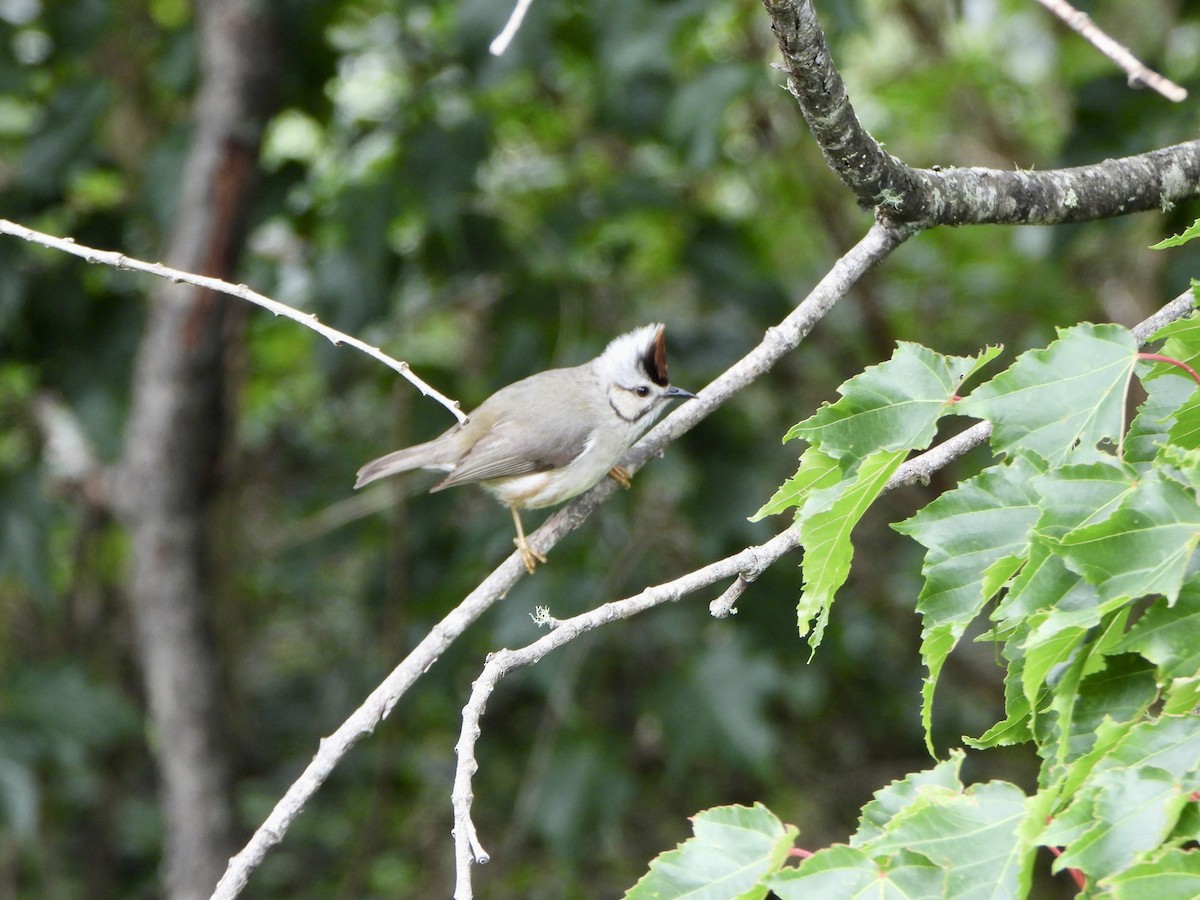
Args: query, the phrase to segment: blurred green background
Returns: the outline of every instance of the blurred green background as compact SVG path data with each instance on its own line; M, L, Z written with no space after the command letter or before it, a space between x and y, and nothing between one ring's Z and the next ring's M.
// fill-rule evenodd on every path
M870 225L822 161L781 81L767 18L757 3L537 0L507 55L493 59L485 48L510 14L508 0L280 0L280 111L269 126L239 280L386 349L470 409L497 387L543 368L585 361L616 334L647 321L667 322L673 382L696 391L757 343ZM859 529L857 563L814 660L795 632L800 560L788 557L753 585L730 620L709 619L707 593L605 629L500 684L483 721L475 816L493 863L475 873L480 897L617 897L652 858L690 833L687 815L713 804L763 800L815 848L847 837L861 805L886 781L927 765L918 720L919 548L886 528L936 495L937 485L891 494ZM1200 215L1192 204L1164 213L1069 227L939 229L908 242L854 291L793 355L650 464L459 641L343 763L252 880L245 897L330 898L448 896L452 882L449 797L460 708L488 650L535 640L534 606L564 617L682 573L770 536L785 523L745 521L794 469L798 452L779 437L901 338L957 354L1002 341L1013 355L1081 319L1132 324L1187 287L1196 252L1145 249ZM233 426L222 459L212 578L241 837L247 837L328 735L440 617L512 549L509 513L473 488L425 496L432 477L413 476L376 491L353 494L354 471L368 458L440 433L451 418L379 364L248 306L228 338ZM124 585L127 538L111 518L52 488L33 411L36 397L52 395L70 407L104 461L119 458L134 358L152 280L0 238L0 898L156 897L161 826ZM1139 152L1194 137L1197 107L1128 88L1115 68L1029 0L845 0L816 5L860 117L891 152L915 165L1053 168ZM0 215L90 245L159 260L174 215L198 69L194 11L182 0L0 0ZM1200 7L1182 1L1105 2L1088 7L1094 19L1173 80L1200 89ZM989 647L963 646L942 683L934 724L943 749L1001 717L1002 675ZM969 756L968 775L1031 782L1036 760L1022 749Z

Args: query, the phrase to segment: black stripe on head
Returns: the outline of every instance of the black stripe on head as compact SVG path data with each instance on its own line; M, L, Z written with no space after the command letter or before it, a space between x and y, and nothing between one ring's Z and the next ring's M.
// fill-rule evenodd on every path
M657 331L653 340L646 349L641 360L642 365L649 379L660 387L667 387L669 383L668 379L665 340L665 327L660 327Z

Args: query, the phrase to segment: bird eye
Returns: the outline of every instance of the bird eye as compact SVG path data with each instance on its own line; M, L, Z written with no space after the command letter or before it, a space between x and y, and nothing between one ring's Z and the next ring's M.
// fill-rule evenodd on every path
M651 390L648 386L644 385L638 385L634 390L636 395L643 398L649 396L651 392Z

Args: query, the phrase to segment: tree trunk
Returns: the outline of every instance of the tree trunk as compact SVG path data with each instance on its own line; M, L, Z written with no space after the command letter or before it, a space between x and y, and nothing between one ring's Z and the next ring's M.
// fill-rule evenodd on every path
M216 487L223 426L225 300L191 286L165 283L154 295L137 361L116 501L131 534L130 600L151 725L164 821L164 895L174 900L208 897L232 849L230 786L220 695L219 667L211 616L209 509ZM178 211L165 259L172 266L219 277L230 276L242 241L242 223L254 174L260 135L269 107L275 60L266 4L252 0L202 0L196 4L202 69L191 145L182 178Z

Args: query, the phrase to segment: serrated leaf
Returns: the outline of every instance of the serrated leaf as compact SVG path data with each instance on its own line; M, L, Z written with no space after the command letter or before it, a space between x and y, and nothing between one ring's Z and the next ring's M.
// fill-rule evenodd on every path
M1126 391L1136 358L1137 344L1130 331L1119 326L1082 324L1058 331L1059 338L1045 349L1023 353L1009 369L978 388L952 409L957 414L987 419L993 424L992 447L1008 455L1020 450L1030 450L1057 466L1071 456L1083 463L1102 456L1096 445L1120 434Z
M947 873L947 895L958 900L1027 896L1034 850L1019 834L1026 817L1026 796L1018 787L1005 782L995 781L971 786L963 793L937 788L923 791L918 799L893 820L886 834L872 842L870 849L874 855L905 850L927 857Z
M1153 720L1135 724L1125 732L1109 755L1102 761L1099 770L1111 767L1153 766L1167 772L1190 790L1197 779L1197 774L1200 769L1200 719L1192 715L1169 716L1165 715Z
M1090 780L1107 770L1152 766L1169 773L1189 791L1195 786L1200 757L1200 722L1192 715L1175 716L1163 715L1154 720L1137 722L1118 722L1106 716L1096 728L1096 737L1091 749L1071 763L1064 776L1054 789L1055 794L1069 799L1076 797Z
M1035 486L1042 500L1043 513L1037 524L1038 534L1055 539L1079 528L1105 520L1113 514L1136 484L1138 473L1130 466L1107 457L1095 463L1065 465L1050 470L1035 478Z
M923 687L922 719L929 743L933 692L943 663L971 621L979 614L988 598L983 591L985 576L990 566L1002 559L1020 557L1027 553L1030 530L1040 514L1037 495L1030 482L1038 471L1030 459L1019 457L1010 464L992 467L936 499L910 519L892 526L898 531L909 535L928 548L922 572L926 579L916 607L923 617L922 658L929 671Z
M801 543L804 549L803 573L804 577L803 591L797 609L798 624L801 636L807 633L810 622L815 619L809 645L815 650L820 642L836 592L844 583L849 574L853 553L850 537L853 528L878 496L907 454L906 450L873 452L858 468L852 481L829 508L803 519L800 525Z
M951 752L947 759L939 762L933 768L908 775L875 792L873 799L863 807L857 831L850 839L851 846L866 847L873 840L883 835L893 818L911 803L924 788L939 787L954 791L963 791L959 773L965 756L960 749Z
M1167 432L1167 439L1173 444L1188 449L1195 449L1200 446L1200 397L1193 391L1189 398L1175 409L1174 420Z
M1137 724L1126 721L1117 722L1106 716L1101 721L1096 730L1096 735L1091 749L1078 757L1062 770L1063 774L1050 789L1041 793L1054 795L1055 800L1060 796L1073 799L1088 778L1100 767L1107 764L1108 756L1113 750ZM1047 815L1053 806L1048 807Z
M1092 651L1084 656L1082 669L1083 677L1076 683L1065 679L1055 686L1052 706L1059 716L1060 761L1068 761L1086 753L1094 746L1098 728L1107 717L1115 722L1133 722L1144 714L1157 697L1157 687L1150 664L1134 653L1105 657L1104 634L1088 647ZM1111 631L1119 631L1120 616L1114 618Z
M861 458L877 450L919 449L928 446L935 434L937 420L951 404L962 381L1000 352L998 347L987 348L975 357L944 356L917 344L901 341L890 360L867 369L838 388L842 398L835 403L823 405L813 416L791 429L785 440L800 437L834 457Z
M1175 423L1175 414L1180 405L1197 390L1197 384L1188 377L1176 374L1178 370L1159 363L1154 368L1163 370L1160 374L1143 376L1141 380L1148 397L1142 402L1125 438L1124 447L1124 460L1133 463L1145 463L1151 461L1167 438L1167 434ZM1139 372L1145 364L1139 364Z
M815 447L809 447L801 457L799 470L779 488L768 502L761 507L749 520L756 522L768 516L803 507L807 499L814 493L838 484L842 478L841 468L837 460Z
M1019 636L1014 636L1005 643L1003 654L1008 661L1005 679L1005 719L994 725L977 738L964 737L964 742L974 749L984 749L997 746L1007 746L1028 741L1032 738L1031 721L1034 708L1026 697L1021 687L1025 662L1023 650L1019 647Z
M694 837L685 841L674 850L665 852L651 862L649 872L624 895L631 900L660 900L664 898L687 898L691 900L754 900L765 896L767 890L758 884L765 876L781 866L798 832L794 826L786 826L764 806L756 803L753 807L737 806L716 807L697 814L693 820Z
M1053 863L1054 872L1069 867L1081 869L1091 880L1099 880L1120 871L1133 862L1139 853L1156 847L1171 831L1188 798L1172 775L1160 768L1148 767L1110 769L1099 773L1086 784L1070 807L1050 824L1042 835L1042 844L1065 846L1064 853Z
M1171 848L1151 860L1133 865L1106 880L1105 886L1114 900L1193 900L1200 895L1200 852Z
M1118 509L1104 521L1072 530L1058 541L1059 551L1068 566L1095 586L1102 599L1135 598L1155 593L1164 594L1171 603L1177 597L1193 551L1200 540L1200 508L1191 492L1173 481L1150 472L1124 496Z
M1200 219L1180 233L1164 239L1154 244L1150 245L1150 249L1165 249L1178 247L1200 236Z
M1032 646L1026 646L1026 660L1022 680L1022 690L1027 702L1031 708L1043 687L1055 671L1068 664L1075 654L1088 632L1087 627L1056 628L1051 635L1044 637Z
M1162 683L1174 678L1194 676L1200 672L1200 585L1194 577L1184 585L1174 606L1168 606L1165 601L1156 602L1130 629L1120 646L1121 650L1138 653L1156 665Z
M1200 449L1186 449L1170 444L1161 447L1155 461L1161 474L1194 491L1200 488Z
M899 852L891 859L873 858L860 850L842 845L836 845L817 852L806 860L796 869L785 870L770 877L765 884L782 900L941 900L945 895L946 876L939 867L918 854Z
M1165 689L1162 709L1163 715L1176 715L1192 713L1200 707L1200 675L1183 678L1172 679Z
M1200 319L1193 312L1186 317L1168 323L1150 336L1148 343L1164 342L1157 352L1192 365L1200 360ZM1193 278L1192 287L1194 292L1200 283ZM1167 371L1178 371L1171 369Z

